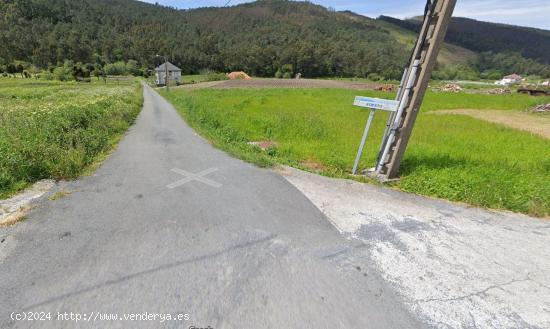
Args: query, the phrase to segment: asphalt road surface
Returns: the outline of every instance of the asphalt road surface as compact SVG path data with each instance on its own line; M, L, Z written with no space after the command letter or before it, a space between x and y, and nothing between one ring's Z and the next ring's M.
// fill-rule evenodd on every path
M278 174L237 160L214 148L186 125L171 105L150 88L144 87L144 109L117 149L92 176L68 183L63 189L71 193L56 200L42 199L23 222L0 230L0 328L71 328L75 327L116 328L188 328L192 326L218 328L410 328L424 327L405 308L364 257L366 245L344 239L310 201ZM16 320L27 317L41 320Z

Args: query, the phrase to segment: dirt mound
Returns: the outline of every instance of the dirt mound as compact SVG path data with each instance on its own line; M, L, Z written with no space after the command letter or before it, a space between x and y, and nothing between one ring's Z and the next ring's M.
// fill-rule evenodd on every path
M227 77L231 80L251 80L252 78L244 72L242 71L235 71L228 74L227 73Z
M456 84L447 84L441 88L441 91L445 92L449 92L458 93L463 91L463 88Z
M390 84L385 84L376 88L376 90L380 91L389 92L393 92L395 88L394 85Z

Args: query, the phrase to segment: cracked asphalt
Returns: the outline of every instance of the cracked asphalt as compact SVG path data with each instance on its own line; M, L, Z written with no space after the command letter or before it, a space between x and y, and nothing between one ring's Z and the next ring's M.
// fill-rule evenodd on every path
M144 87L144 109L116 150L93 175L56 187L72 193L52 201L43 196L23 222L0 231L0 327L5 328L105 328L187 328L191 326L228 328L427 328L394 292L372 263L367 243L344 238L304 195L277 173L255 167L233 158L214 148L194 133L167 102L149 87ZM98 320L97 314L132 314L189 314L189 320L160 321ZM50 313L52 319L43 321L13 320L13 315L21 314ZM86 317L79 322L58 318L58 313L70 312Z
M550 221L507 212L491 211L405 193L351 181L326 178L286 167L281 173L324 212L332 223L343 235L367 245L368 255L372 265L405 301L410 311L427 324L439 328L510 328L533 329L550 328Z

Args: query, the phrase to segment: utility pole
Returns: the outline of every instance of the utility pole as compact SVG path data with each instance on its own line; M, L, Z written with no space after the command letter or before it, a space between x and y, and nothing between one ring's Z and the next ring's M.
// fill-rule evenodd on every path
M456 0L428 0L422 28L411 58L410 66L405 72L402 82L402 88L398 94L399 106L396 112L392 114L380 149L378 161L374 174L383 180L390 180L397 177L402 159L407 146L434 67L456 4Z
M168 72L168 63L167 58L168 57L164 56L165 62L165 78L166 90L169 91L169 87Z

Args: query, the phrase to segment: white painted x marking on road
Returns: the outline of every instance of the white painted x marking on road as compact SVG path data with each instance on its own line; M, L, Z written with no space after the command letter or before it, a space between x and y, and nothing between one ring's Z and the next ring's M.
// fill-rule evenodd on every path
M182 179L170 184L165 187L172 189L178 187L187 183L195 180L216 188L223 186L219 183L204 177L209 174L218 170L218 168L210 168L202 171L198 173L191 173L178 168L174 168L170 170L186 177Z

